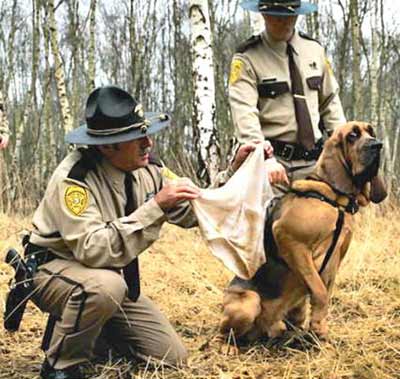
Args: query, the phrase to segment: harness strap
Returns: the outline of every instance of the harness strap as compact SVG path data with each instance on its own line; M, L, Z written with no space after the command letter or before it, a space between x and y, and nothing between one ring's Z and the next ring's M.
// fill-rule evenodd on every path
M343 227L344 221L344 213L343 211L339 209L338 212L338 217L336 222L336 226L331 244L325 255L323 262L319 271L320 276L321 275L329 261L335 249L341 232Z
M325 196L318 192L314 191L309 191L303 192L292 189L290 190L299 197L314 198L327 203L334 207L338 209L338 215L335 229L333 237L331 244L326 253L323 262L319 271L320 276L321 275L328 263L335 249L344 224L344 216L346 212L353 214L358 211L358 206L353 199L349 199L349 203L345 208L333 200Z
M320 193L316 191L304 191L306 192L296 190L292 188L290 191L291 192L300 197L314 198L327 203L334 207L349 213L353 215L358 212L359 208L359 207L355 199L349 197L349 201L347 205L346 206L338 204L337 202Z

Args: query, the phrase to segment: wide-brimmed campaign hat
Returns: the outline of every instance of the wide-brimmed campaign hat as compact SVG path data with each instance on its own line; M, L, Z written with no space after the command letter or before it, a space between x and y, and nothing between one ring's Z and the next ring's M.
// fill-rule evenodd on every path
M66 142L74 144L87 145L97 145L112 144L134 140L153 134L167 127L170 123L170 118L167 114L149 113L144 113L142 105L135 100L131 95L122 89L115 86L106 86L95 89L89 96L86 105L85 117L87 123L79 127L68 133L65 137Z
M276 16L291 16L308 14L317 11L318 9L317 5L311 3L298 0L246 0L240 3L240 4L243 9L255 12L259 12L265 14Z

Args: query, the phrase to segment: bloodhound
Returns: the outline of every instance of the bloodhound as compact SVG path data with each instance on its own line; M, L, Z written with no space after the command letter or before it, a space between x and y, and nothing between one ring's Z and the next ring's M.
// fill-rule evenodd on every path
M264 238L264 244L267 255L267 263L260 268L251 280L234 279L225 293L223 303L223 319L221 325L221 331L224 335L233 329L236 337L251 341L261 336L280 337L286 330L285 320L297 327L304 328L307 320L307 299L309 294L311 309L309 328L320 338L326 338L328 331L326 320L329 300L336 274L349 246L352 237L353 217L359 206L365 206L371 201L379 204L387 195L384 185L378 176L378 172L382 143L376 139L373 129L369 124L361 122L350 122L336 129L326 143L312 175L306 179L294 182L289 192L275 208L273 214L266 223Z

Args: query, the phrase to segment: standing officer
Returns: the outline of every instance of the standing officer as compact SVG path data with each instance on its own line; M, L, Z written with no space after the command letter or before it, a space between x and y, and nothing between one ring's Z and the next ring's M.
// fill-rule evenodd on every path
M149 155L153 143L150 136L169 125L169 117L164 114L144 114L141 106L125 90L112 86L95 89L88 97L86 109L86 124L66 135L66 142L90 146L69 153L56 169L50 180L43 199L33 217L33 229L25 253L28 258L34 256L38 268L34 277L34 301L40 308L53 316L54 326L48 324L44 345L46 356L40 376L47 379L74 379L85 378L80 365L92 357L96 341L101 333L110 345L123 354L144 359L155 358L173 366L185 360L187 353L180 339L168 321L148 297L140 291L138 256L158 238L161 226L165 221L189 228L197 223L188 201L197 198L199 191L191 182L172 184L162 174L163 170Z
M322 149L322 130L329 134L335 127L346 122L338 94L338 86L322 46L316 41L304 34L294 30L298 15L311 13L317 10L316 5L298 0L246 0L240 4L244 9L262 13L266 27L264 32L249 39L240 46L233 58L229 84L229 98L234 125L239 143L269 139L274 149L274 153L279 163L283 165L290 180L304 178L311 172Z

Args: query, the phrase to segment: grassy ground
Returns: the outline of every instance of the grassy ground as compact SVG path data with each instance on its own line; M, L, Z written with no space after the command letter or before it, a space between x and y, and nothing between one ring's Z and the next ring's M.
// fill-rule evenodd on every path
M232 276L207 250L197 230L186 231L170 226L164 227L161 240L152 246L141 258L143 290L162 308L182 337L190 352L191 356L188 366L177 372L158 367L137 366L132 368L126 363L114 363L97 367L98 378L143 378L272 379L312 378L319 379L400 379L400 210L389 210L384 216L371 209L359 216L354 240L337 279L330 309L330 340L314 348L299 350L287 347L271 347L261 343L242 349L239 354L232 355L224 349L218 352L213 342L218 330L223 290ZM8 334L0 325L0 378L38 378L38 371L44 356L39 347L46 317L30 304L18 333ZM4 250L10 246L18 246L18 232L30 226L28 221L0 216L0 259L4 258ZM0 263L0 303L4 306L4 297L11 271L5 264Z

